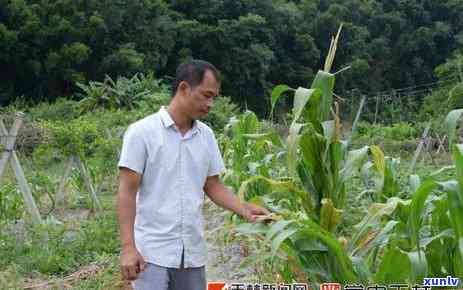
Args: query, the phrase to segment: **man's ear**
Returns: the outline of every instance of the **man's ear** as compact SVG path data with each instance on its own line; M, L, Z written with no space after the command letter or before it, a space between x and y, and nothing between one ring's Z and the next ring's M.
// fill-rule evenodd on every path
M178 88L181 93L185 95L189 95L191 91L191 86L185 81L181 81Z

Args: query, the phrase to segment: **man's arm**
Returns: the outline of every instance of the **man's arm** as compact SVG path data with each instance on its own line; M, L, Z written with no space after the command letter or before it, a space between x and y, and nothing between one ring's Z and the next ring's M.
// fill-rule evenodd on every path
M119 177L119 188L117 198L117 205L120 231L121 245L121 269L125 278L129 280L135 280L137 277L139 272L144 270L144 260L136 248L134 237L134 226L136 210L136 196L141 180L141 175L127 168L121 167Z
M238 197L226 187L222 183L218 175L214 175L207 178L204 188L205 192L212 201L218 205L224 208L232 211L248 220L250 222L254 223L259 215L269 214L268 210L249 203L240 201Z

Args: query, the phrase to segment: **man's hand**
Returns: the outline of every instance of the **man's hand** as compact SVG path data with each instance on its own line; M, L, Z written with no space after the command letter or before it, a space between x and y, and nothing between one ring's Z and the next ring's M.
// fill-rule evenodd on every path
M121 269L123 275L126 280L136 280L140 272L144 271L145 267L145 263L144 259L135 247L127 247L122 250L120 259Z
M242 204L243 208L242 215L249 223L255 223L257 220L259 216L267 215L271 213L266 209L253 204L247 202L243 202Z
M271 213L266 209L253 204L241 201L231 190L223 185L219 178L216 174L215 176L209 176L206 181L204 188L204 191L213 202L222 207L230 210L240 215L245 218L248 222L253 223L257 221L259 217L263 217Z
M118 212L118 218L120 227L120 231L122 248L120 262L122 273L125 279L130 280L135 280L140 272L144 270L145 264L144 259L135 247L134 236L134 224L136 212L136 195L141 181L142 175L127 168L120 167L119 186L117 202Z

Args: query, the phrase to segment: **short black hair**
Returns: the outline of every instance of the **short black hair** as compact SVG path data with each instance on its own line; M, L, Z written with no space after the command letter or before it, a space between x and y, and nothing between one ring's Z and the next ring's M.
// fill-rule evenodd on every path
M176 93L180 82L185 81L193 88L201 84L204 78L205 73L208 69L212 72L217 82L221 83L220 73L214 65L206 61L197 59L193 59L189 61L179 65L176 71L176 76L174 81L172 84L172 93L171 91L172 98Z

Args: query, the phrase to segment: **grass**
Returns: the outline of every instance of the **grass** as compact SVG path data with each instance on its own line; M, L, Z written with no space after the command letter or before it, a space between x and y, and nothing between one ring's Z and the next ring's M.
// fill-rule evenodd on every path
M114 203L116 194L108 192L100 196L105 210L99 215L91 214L86 218L71 216L56 215L61 222L57 223L52 219L40 228L34 227L31 222L26 219L23 221L2 221L0 235L0 276L8 277L0 281L0 289L13 289L25 283L27 279L35 278L41 280L52 280L64 277L96 261L111 260L110 266L100 275L85 282L84 288L76 289L112 289L112 287L100 288L100 284L105 285L114 280L119 252L119 240L116 215ZM77 204L71 205L72 210L67 211L86 213L89 202L84 202L74 199ZM78 193L88 201L88 195ZM45 232L49 238L45 239Z

